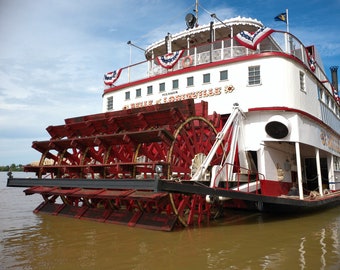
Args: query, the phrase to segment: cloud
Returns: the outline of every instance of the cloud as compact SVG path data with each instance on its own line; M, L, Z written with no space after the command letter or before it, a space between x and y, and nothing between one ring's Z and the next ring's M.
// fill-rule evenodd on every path
M18 0L0 1L0 75L0 164L21 163L25 164L37 159L37 152L30 148L32 140L45 140L49 138L45 128L50 125L61 125L65 118L102 112L103 73L129 65L130 49L126 43L129 39L139 46L144 48L156 41L163 39L168 32L174 34L186 29L184 18L187 12L192 12L194 1L134 0L103 0L99 1L87 0L77 1L55 0L42 0L28 1ZM255 9L251 1L233 3L233 8L219 1L201 1L199 23L206 24L211 20L210 13L216 13L219 18L225 19L240 15L262 18L267 15L273 25L273 17L282 9L268 12L267 6L273 9L271 1L262 1L260 6L264 10ZM337 16L332 17L332 27L325 28L324 22L315 17L308 17L311 21L318 31L310 32L310 25L306 25L302 28L292 27L297 34L302 33L303 42L316 41L320 45L319 52L329 60L334 56L338 58L339 44ZM133 62L144 60L144 54L132 49ZM283 0L277 4L286 5ZM309 39L308 34L314 34Z

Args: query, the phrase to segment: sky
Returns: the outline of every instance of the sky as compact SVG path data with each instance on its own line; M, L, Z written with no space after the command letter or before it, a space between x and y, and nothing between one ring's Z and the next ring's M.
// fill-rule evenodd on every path
M143 52L129 47L126 42L130 40L135 44L143 48L164 38L167 33L177 33L186 29L184 18L187 13L192 12L195 5L195 0L79 0L75 1L65 0L0 0L0 165L27 164L40 159L41 153L31 148L33 141L48 140L50 137L46 130L49 125L62 125L67 118L102 112L103 74L129 64L131 49L132 57L136 62L144 60ZM201 0L199 10L199 24L207 24L211 21L209 13L214 13L222 20L238 16L256 18L271 29L286 30L286 24L274 20L275 16L288 9L290 32L296 36L306 45L316 45L330 79L329 66L340 65L340 0L312 0L306 1L296 0Z

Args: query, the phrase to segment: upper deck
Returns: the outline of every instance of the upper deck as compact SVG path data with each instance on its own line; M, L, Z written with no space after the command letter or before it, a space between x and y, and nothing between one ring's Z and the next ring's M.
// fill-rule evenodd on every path
M103 110L106 111L145 106L157 103L171 102L171 100L191 98L194 92L198 95L197 91L208 91L219 88L221 92L226 91L225 87L236 87L241 79L236 76L234 81L228 78L223 84L220 78L211 76L210 86L203 81L195 85L195 89L188 89L186 79L192 75L209 71L217 73L238 63L253 62L256 66L259 60L275 58L275 61L267 60L267 71L265 75L273 78L270 87L273 88L274 82L283 88L298 88L302 86L293 86L288 84L291 78L287 79L290 75L298 85L303 83L305 88L315 88L313 98L325 108L320 108L320 113L310 113L317 116L323 121L322 110L332 114L333 122L339 121L340 114L339 107L339 101L335 92L325 73L322 62L314 46L305 47L301 41L292 34L281 31L271 31L255 44L256 37L250 33L254 33L264 27L257 20L237 18L212 26L203 26L182 32L150 46L146 51L146 60L120 69L120 75L116 82L105 89L103 96ZM290 97L291 104L287 101L287 106L304 109L302 105L293 100L300 100L299 94L294 93ZM248 31L253 43L249 45L240 40L240 32ZM285 72L287 85L280 85L279 81L273 82L280 76L279 72ZM264 87L263 81L256 82L256 77L253 83L248 82L247 86ZM159 89L160 84L165 83L170 84L177 80L177 86L173 85L166 89ZM288 74L287 69L292 69L296 67L303 72L293 74ZM162 57L166 60L175 58L170 67L166 66L167 62L160 61ZM288 65L276 59L284 59L293 64ZM245 97L241 95L235 98L232 102L238 101ZM201 93L201 98L209 98L209 94ZM305 103L315 107L308 99ZM282 65L275 70L272 65ZM268 106L281 106L273 103ZM235 69L235 75L241 71ZM302 82L302 74L306 81ZM167 53L168 49L173 53ZM179 55L177 60L174 56ZM302 91L304 96L306 91Z

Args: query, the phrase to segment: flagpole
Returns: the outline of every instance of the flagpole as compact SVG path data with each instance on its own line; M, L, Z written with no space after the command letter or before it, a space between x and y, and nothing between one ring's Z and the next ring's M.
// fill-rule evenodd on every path
M286 27L285 42L286 52L289 53L291 52L291 38L289 34L289 24L288 9L286 9L285 17Z
M288 9L286 9L286 29L288 33L289 31L289 22Z

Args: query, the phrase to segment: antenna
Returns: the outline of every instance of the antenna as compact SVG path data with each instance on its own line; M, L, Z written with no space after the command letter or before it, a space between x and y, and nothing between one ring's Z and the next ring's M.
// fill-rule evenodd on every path
M198 25L198 10L199 2L200 1L196 0L195 6L195 10L194 11L196 15L195 18L196 16L196 21Z

